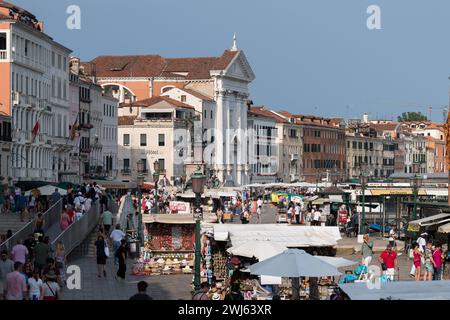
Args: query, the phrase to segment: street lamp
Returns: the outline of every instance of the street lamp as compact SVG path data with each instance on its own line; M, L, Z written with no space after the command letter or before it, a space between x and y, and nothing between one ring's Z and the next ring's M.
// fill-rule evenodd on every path
M369 174L366 169L362 169L364 170L361 170L360 180L362 192L362 208L360 226L360 235L364 235L366 233L365 218L365 193L366 185L368 182Z
M413 190L414 199L413 216L413 220L416 220L417 218L417 203L418 193L419 189L422 185L423 180L419 175L415 174L414 177L410 178L410 184Z
M137 181L138 193L139 197L138 204L138 235L140 243L140 247L144 247L144 236L142 226L143 228L142 217L142 188L144 184L144 178L143 174L144 170L144 161L140 160L137 163L137 172L138 170Z
M201 286L200 281L200 273L201 251L200 230L200 221L202 218L201 199L201 195L204 191L205 180L205 176L201 169L198 165L197 171L193 172L191 176L192 185L192 189L195 194L195 205L194 216L196 224L195 233L195 269L194 286L195 290L199 290Z
M159 173L160 165L158 160L155 160L153 164L154 170L153 174L153 178L155 190L155 213L158 214L159 210L158 187L158 183L160 172Z

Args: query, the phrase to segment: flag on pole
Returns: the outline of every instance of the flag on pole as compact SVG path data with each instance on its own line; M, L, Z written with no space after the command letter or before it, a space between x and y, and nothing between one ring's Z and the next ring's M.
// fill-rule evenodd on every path
M39 132L40 127L39 118L38 118L32 130L32 142L34 142L36 137Z
M71 128L70 136L70 140L74 140L76 136L76 131L78 127L78 119L79 115L78 113L74 123L73 124Z

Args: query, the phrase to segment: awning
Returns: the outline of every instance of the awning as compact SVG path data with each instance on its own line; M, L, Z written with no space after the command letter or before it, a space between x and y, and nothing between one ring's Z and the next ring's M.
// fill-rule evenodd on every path
M227 232L214 232L214 240L219 241L228 241L229 233Z
M372 196L392 195L413 195L412 189L410 188L403 188L399 189L373 189L369 190ZM424 189L419 189L418 194L419 196L423 196L427 195L426 190Z
M338 203L342 203L344 202L342 198L342 195L329 195L329 201L331 202Z
M192 214L142 214L143 223L154 223L175 224L194 224L196 223L194 219ZM210 215L204 214L202 223L209 223L218 221L216 215Z
M408 231L413 232L418 232L421 226L422 227L430 226L450 221L450 214L445 213L441 213L432 216L412 221L409 222L408 227Z
M314 205L322 205L326 203L330 203L330 199L323 198L319 198L317 199L312 201L311 203Z
M450 223L448 223L443 225L442 225L438 227L438 232L443 233L450 233Z
M442 280L440 281L397 281L385 283L381 283L379 288L374 287L370 287L365 283L355 283L339 284L339 287L353 300L379 300L383 299L398 300L450 300L450 280Z
M294 226L275 224L214 224L214 236L216 239L216 233L225 233L229 234L229 238L232 246L237 246L252 241L272 241L287 247L314 247L335 246L341 237L338 227L301 226Z

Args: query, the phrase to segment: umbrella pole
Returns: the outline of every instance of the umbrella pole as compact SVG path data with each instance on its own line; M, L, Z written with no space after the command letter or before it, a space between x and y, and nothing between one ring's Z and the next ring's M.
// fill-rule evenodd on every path
M320 300L320 297L318 283L318 278L316 277L309 277L309 299L312 300Z
M300 300L300 296L299 292L300 286L300 282L298 277L294 278L291 278L292 288L292 300Z

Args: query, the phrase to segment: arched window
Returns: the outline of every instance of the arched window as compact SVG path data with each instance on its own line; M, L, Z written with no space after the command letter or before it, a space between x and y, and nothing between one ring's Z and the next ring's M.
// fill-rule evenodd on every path
M161 88L161 93L164 93L172 89L172 88L176 88L173 86L165 86Z

